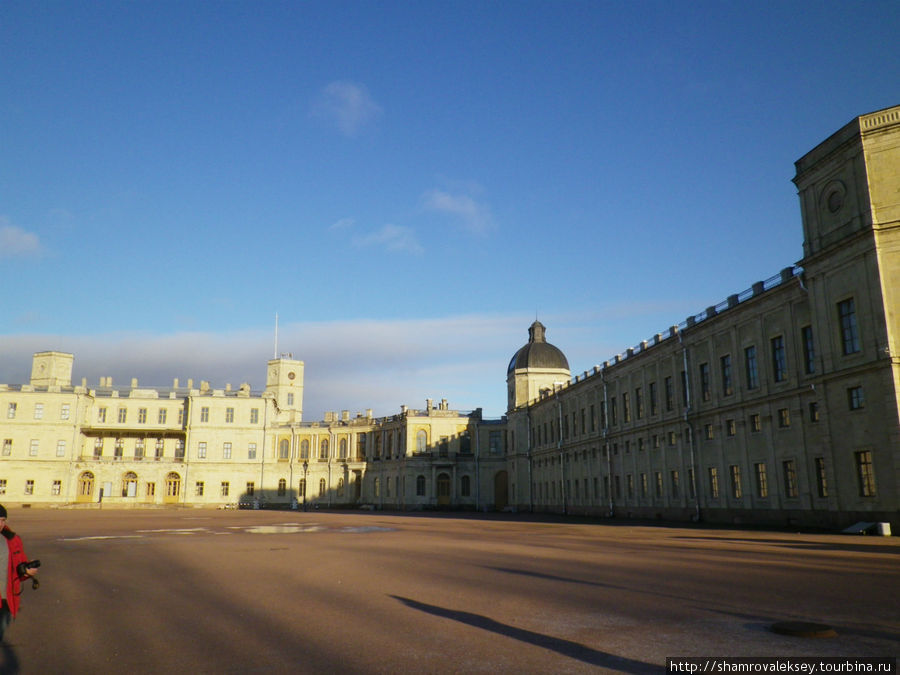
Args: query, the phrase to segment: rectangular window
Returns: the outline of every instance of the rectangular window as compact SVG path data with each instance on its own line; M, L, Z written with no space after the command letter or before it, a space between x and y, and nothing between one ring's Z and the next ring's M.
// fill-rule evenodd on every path
M634 478L633 474L627 474L626 478L627 492L627 499L634 499Z
M701 363L699 369L700 378L701 396L703 401L707 402L711 400L710 370L708 363Z
M709 467L708 471L710 495L712 499L717 499L719 497L719 493L717 467Z
M51 485L51 495L55 496L59 496L61 493L61 480L54 480Z
M107 418L107 407L100 407L98 410L98 423L105 423Z
M62 404L60 412L60 416L61 420L70 420L70 404Z
M675 431L672 431L668 432L668 445L671 446L675 446L677 442L677 435Z
M812 424L819 421L819 415L818 406L817 402L814 401L809 403L809 420Z
M156 440L155 451L155 458L158 462L164 455L164 439L161 438Z
M648 491L648 482L646 473L640 473L641 487L641 497L646 499Z
M616 398L614 397L609 400L610 423L611 427L617 425L617 407Z
M167 418L167 408L160 408L158 411L158 424L162 425L166 424Z
M687 408L689 400L688 380L686 371L681 371L681 382L682 404L683 408Z
M667 411L672 411L674 404L674 387L672 377L665 377L664 383L665 391L665 403Z
M736 425L734 419L727 419L725 422L725 429L727 437L734 437L736 434Z
M124 453L124 439L116 439L114 447L114 460L122 460Z
M807 374L815 374L815 355L812 326L804 326L801 330L801 336L803 348L804 362L804 372Z
M3 443L2 456L10 456L12 452L13 440L11 439L4 439Z
M30 442L29 452L29 456L37 456L39 451L39 440L33 438Z
M849 299L838 303L838 309L841 331L842 347L844 356L860 352L860 344L857 325L854 298Z
M207 442L198 442L198 451L197 455L199 459L205 459L207 455Z
M750 346L744 349L745 355L745 373L748 389L756 389L759 385L758 366L755 346Z
M197 481L195 484L195 496L202 497L204 493L204 481Z
M636 415L637 419L642 419L644 414L644 406L643 402L642 389L639 387L635 389L635 405Z
M95 439L93 451L93 456L95 460L99 460L102 456L103 444L103 438L99 437Z
M704 427L704 436L706 440L713 440L714 436L714 430L712 424L706 424Z
M184 419L185 411L183 407L178 409L178 420L177 422L178 426L184 426Z
M138 424L145 424L147 419L147 409L142 407L138 409Z
M149 497L154 497L155 495L155 483L153 482L148 482L146 485L146 496Z
M790 426L790 413L788 408L783 408L778 410L779 427L785 428Z
M784 382L787 376L786 367L786 356L784 338L783 336L778 336L770 340L771 347L772 369L774 382Z
M230 407L226 408L225 415L225 423L234 423L234 407Z
M735 499L740 499L742 496L740 465L730 465L731 491L731 496Z
M8 404L7 417L9 419L15 419L17 410L17 403L11 402Z
M863 389L860 385L856 387L852 387L847 390L849 410L858 410L864 408L864 396Z
M872 497L876 496L876 488L874 470L871 451L859 451L855 453L859 490L860 497Z
M627 393L622 393L623 407L623 419L624 423L629 423L631 420L631 410L629 394Z
M656 472L655 476L656 480L655 493L656 498L663 498L663 476L662 472Z
M231 459L232 455L232 442L223 442L223 459Z
M175 451L174 455L175 461L183 461L185 454L185 443L184 439L177 439L175 446Z
M34 480L29 479L25 483L24 495L33 495L34 491Z
M201 407L201 412L200 421L203 422L208 422L209 420L209 408L207 407Z
M5 479L0 479L0 494L6 494L7 488L7 480Z
M257 456L257 443L248 443L248 459L255 460Z
M34 407L34 419L43 419L44 407L43 403L36 403Z
M814 459L817 485L817 492L819 497L824 498L828 496L827 483L827 479L825 467L825 461L823 457L818 457Z
M66 450L66 440L60 440L57 442L56 457L64 457Z
M677 470L673 470L670 472L671 494L673 498L679 498L679 473Z
M596 429L595 406L592 403L590 406L590 431L593 433ZM540 430L540 427L537 428Z
M246 491L245 491L248 496L254 496L255 492L255 483L253 482L247 482L246 485Z
M136 440L135 444L134 455L134 461L142 461L144 457L145 453L145 440L142 438Z
M722 392L723 396L729 396L734 393L733 384L731 358L730 354L720 357L720 364L722 387Z
M122 424L126 423L127 419L127 409L121 406L118 410L118 423Z
M796 498L798 495L798 490L796 468L795 460L785 460L783 464L784 483L785 495L788 498Z
M657 383L652 381L649 385L650 413L652 415L656 415L658 412L658 398Z
M250 424L257 424L259 420L259 408L252 408L250 411Z
M225 497L229 496L230 488L230 483L227 481L223 481L221 484L221 496Z
M749 419L751 432L761 432L761 419L759 414L751 414Z

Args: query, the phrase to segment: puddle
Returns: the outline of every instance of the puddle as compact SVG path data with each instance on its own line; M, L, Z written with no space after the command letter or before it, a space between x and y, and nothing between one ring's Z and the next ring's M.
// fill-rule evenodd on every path
M315 532L321 531L326 528L318 525L307 525L287 524L285 525L264 525L242 528L245 532L253 534L289 534Z

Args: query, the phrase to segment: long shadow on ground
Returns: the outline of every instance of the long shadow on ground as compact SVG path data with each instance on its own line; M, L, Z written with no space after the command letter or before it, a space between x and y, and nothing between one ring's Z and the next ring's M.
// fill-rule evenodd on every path
M407 598L392 595L392 597L413 609L456 621L559 653L565 656L596 666L627 673L641 674L659 672L659 666L595 650L579 643L538 633L501 623L482 615L430 605Z

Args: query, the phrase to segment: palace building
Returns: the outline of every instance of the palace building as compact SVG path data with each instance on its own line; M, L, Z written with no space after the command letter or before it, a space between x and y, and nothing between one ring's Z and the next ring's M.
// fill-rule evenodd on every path
M228 506L239 504L314 507L505 509L602 516L843 527L858 521L885 521L900 524L900 106L856 118L795 163L805 244L799 262L573 378L565 354L546 340L546 328L537 320L530 326L528 342L513 354L507 369L508 410L501 420L482 419L481 411L456 412L444 401L382 417L345 411L315 422L303 421L303 362L287 356L269 361L265 391L174 382L171 387L116 386L106 377L95 387L72 383L73 354L52 351L35 353L29 384L0 385L0 501L25 505Z

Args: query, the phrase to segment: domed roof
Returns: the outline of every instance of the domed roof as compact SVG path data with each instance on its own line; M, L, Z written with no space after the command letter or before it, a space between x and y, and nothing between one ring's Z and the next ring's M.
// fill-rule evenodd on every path
M508 375L518 369L532 368L569 370L569 364L564 354L556 347L546 341L545 336L546 327L537 320L529 328L529 342L517 351L513 356L508 367Z

